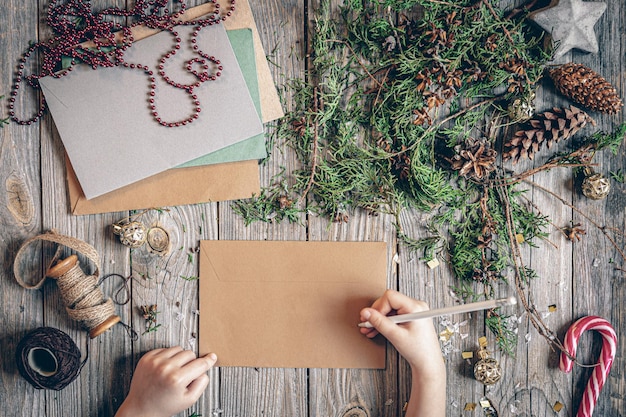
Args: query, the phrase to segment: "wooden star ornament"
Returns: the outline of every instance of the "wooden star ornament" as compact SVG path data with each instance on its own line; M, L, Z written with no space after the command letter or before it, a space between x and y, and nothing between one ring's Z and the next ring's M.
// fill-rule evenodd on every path
M594 29L595 24L606 10L606 3L577 0L553 0L549 6L533 13L528 17L546 31L550 33L554 42L558 44L554 57L555 60L574 48L587 52L597 53L599 48Z

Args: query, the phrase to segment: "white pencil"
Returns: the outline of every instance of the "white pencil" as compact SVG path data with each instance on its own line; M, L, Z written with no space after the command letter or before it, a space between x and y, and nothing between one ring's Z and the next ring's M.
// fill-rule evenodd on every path
M515 297L512 296L507 298L465 304L438 309L424 311L415 313L391 316L387 316L393 323L403 323L420 319L430 318L439 316L470 312L475 311L494 308L502 306L518 304ZM359 327L372 328L373 326L368 322L363 322L358 324Z

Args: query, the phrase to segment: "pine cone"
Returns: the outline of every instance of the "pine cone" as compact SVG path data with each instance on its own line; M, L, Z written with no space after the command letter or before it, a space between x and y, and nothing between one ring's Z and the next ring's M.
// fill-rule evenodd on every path
M588 122L595 126L595 121L585 112L571 105L569 108L553 108L553 110L538 114L521 125L521 127L508 142L504 144L505 149L503 156L504 160L513 159L515 164L521 159L527 158L532 160L536 152L539 151L544 142L549 149L552 144L561 140L570 138L579 130L585 126Z
M619 112L623 104L617 93L615 88L605 79L597 73L589 68L581 64L569 63L555 68L549 71L549 75L553 80L557 88L562 94L576 102L594 111L599 111L611 114Z
M452 169L459 171L459 175L469 178L481 179L488 177L489 173L495 170L495 165L497 153L491 146L490 142L487 138L476 139L469 137L463 145L454 146L455 154L452 158L446 158L451 165Z

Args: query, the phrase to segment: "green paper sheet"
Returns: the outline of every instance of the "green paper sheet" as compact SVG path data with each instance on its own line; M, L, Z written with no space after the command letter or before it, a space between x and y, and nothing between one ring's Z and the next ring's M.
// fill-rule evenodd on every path
M252 29L239 29L237 30L228 30L227 34L237 60L239 64L256 110L261 118L260 98L256 67L252 33ZM230 162L265 158L267 155L265 145L265 137L263 133L234 144L204 156L195 159L176 167L179 168Z

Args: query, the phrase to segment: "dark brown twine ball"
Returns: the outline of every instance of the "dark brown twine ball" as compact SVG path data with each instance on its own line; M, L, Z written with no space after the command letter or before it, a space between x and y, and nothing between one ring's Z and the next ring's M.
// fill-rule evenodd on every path
M30 332L19 342L16 352L16 361L19 372L30 384L39 389L61 390L75 380L87 359L81 362L81 352L70 336L60 330L49 327L40 327Z

